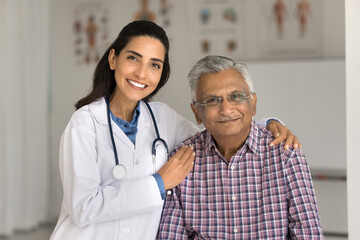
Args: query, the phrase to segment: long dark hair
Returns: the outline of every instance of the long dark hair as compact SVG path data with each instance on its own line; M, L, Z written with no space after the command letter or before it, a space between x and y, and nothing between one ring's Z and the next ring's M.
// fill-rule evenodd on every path
M93 75L93 82L92 91L85 97L81 99L75 104L75 108L78 109L100 98L112 93L116 85L114 74L114 70L111 70L108 61L108 56L111 49L115 49L115 55L118 56L123 48L128 44L131 38L139 36L149 36L157 39L162 42L165 48L165 57L161 77L156 89L142 100L148 101L164 86L168 79L170 74L170 67L168 54L169 50L169 41L165 31L161 27L154 23L149 21L135 21L128 24L122 29L117 38L106 51L97 65Z

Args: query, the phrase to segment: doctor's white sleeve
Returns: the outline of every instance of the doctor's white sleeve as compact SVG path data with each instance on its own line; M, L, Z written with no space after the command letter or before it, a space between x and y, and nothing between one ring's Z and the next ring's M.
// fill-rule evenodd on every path
M255 122L261 127L263 128L267 128L266 127L269 122L269 121L273 120L278 122L285 126L285 125L280 119L273 117L269 117L267 118L263 118Z

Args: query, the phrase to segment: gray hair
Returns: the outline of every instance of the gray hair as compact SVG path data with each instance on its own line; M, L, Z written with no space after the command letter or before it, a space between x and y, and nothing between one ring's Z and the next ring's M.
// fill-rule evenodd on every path
M238 63L231 59L226 57L213 55L209 55L199 60L191 70L188 76L189 84L191 89L191 93L192 101L195 102L196 98L197 88L199 79L204 75L212 73L216 73L224 71L228 69L234 69L238 71L244 78L249 88L250 92L254 92L253 84L249 73L246 64L242 63Z

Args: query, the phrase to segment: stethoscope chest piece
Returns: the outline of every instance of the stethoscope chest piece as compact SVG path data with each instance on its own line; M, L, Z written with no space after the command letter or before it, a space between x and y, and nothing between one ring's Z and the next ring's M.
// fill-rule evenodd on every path
M118 164L114 166L113 171L113 177L118 180L119 180L123 179L126 175L126 170L125 166L121 164Z

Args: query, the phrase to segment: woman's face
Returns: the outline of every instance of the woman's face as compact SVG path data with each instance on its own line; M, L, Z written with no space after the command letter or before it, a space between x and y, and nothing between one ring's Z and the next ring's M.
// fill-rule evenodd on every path
M113 48L110 52L108 59L111 70L114 70L115 78L117 85L113 94L113 98L119 98L124 102L136 102L146 97L155 90L160 80L163 68L165 55L165 49L161 41L155 38L147 36L139 36L131 39L117 57Z

